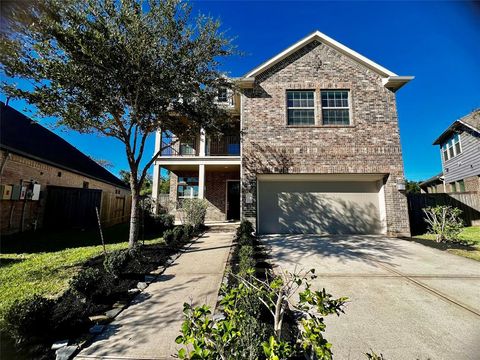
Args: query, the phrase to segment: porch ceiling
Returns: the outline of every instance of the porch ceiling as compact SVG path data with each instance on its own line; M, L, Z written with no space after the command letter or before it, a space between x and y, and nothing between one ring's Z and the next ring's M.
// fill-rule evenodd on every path
M236 164L231 164L219 165L205 165L205 172L231 172L240 171L240 165ZM182 171L198 171L200 165L185 164L180 165L162 165L162 167L173 172Z

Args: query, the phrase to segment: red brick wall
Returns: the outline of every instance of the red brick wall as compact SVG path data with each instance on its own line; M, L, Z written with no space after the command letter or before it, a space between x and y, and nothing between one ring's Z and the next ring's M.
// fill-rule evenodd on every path
M238 180L240 177L239 171L235 172L218 172L208 171L208 165L205 172L205 199L208 203L206 218L206 221L224 221L226 218L226 184L227 180ZM193 171L176 171L170 173L170 200L172 204L171 208L172 208L171 212L176 215L176 219L180 221L178 214L176 213L177 191L177 187L178 177L194 176L198 176L198 172Z
M24 201L20 200L0 200L0 229L2 234L15 232L19 230L21 226L21 216L23 207L25 206L25 215L24 220L25 230L31 229L36 221L39 228L43 220L47 187L49 185L69 187L82 188L84 182L89 182L89 189L98 189L102 190L102 220L105 224L110 225L126 220L130 211L129 191L97 180L18 155L11 153L5 163L0 179L0 183L4 185L11 185L16 184L20 185L22 181L29 182L32 180L41 185L40 201L29 201L24 206ZM125 215L120 218L112 218L112 213L115 209L111 205L114 196L126 197L126 206ZM6 155L5 151L0 151L0 165L4 162Z
M257 77L254 88L242 90L242 190L242 217L256 222L256 188L257 174L270 173L308 174L312 173L327 174L363 174L378 173L386 175L385 194L387 230L389 235L409 235L409 224L406 196L397 190L397 182L402 182L404 177L397 116L395 94L383 86L381 76L324 44L312 43L277 64ZM323 126L320 121L321 111L320 93L321 89L349 89L351 99L351 126ZM314 90L316 95L316 126L302 127L287 126L286 111L286 90ZM246 192L252 194L253 202L249 204L245 201Z

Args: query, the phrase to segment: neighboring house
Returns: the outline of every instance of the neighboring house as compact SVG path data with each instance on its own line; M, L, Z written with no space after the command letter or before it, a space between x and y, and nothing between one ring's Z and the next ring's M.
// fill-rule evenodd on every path
M421 190L421 193L444 193L446 192L446 188L444 180L443 173L440 173L420 183L419 186Z
M480 192L480 108L471 113L455 121L434 141L433 145L439 145L441 153L444 187L444 192L450 193L461 192Z
M410 76L399 76L317 31L296 43L236 81L240 90L236 94L222 93L218 100L227 104L238 116L234 124L235 131L219 139L214 139L202 133L196 139L169 147L156 159L154 171L154 198L158 192L157 187L161 167L171 172L170 197L175 209L177 202L186 197L205 198L209 204L207 220L248 219L254 223L258 233L328 233L410 235L409 224L396 106L395 91L414 78ZM159 132L156 141L156 149L169 141Z
M84 228L97 225L95 206L99 209L102 225L107 226L126 221L130 212L130 193L127 185L104 168L61 138L11 107L0 101L0 158L1 234L7 234L44 227L57 229L66 228Z

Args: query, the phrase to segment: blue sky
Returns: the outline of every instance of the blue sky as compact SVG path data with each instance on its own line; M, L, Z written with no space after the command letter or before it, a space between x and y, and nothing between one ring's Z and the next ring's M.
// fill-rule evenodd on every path
M194 13L199 11L220 18L229 35L235 38L234 43L245 55L229 59L221 66L233 76L240 76L315 30L322 32L394 72L400 75L413 75L417 78L396 93L406 177L412 180L425 179L441 171L439 149L431 145L433 141L452 121L480 107L480 3L466 2L377 2L263 1L194 1ZM109 159L114 165L113 173L128 168L122 145L114 140L57 129L55 131L82 151L96 158ZM9 104L22 111L25 107L24 102L12 100ZM153 139L149 139L146 156L153 154ZM49 124L53 121L44 120L42 124Z

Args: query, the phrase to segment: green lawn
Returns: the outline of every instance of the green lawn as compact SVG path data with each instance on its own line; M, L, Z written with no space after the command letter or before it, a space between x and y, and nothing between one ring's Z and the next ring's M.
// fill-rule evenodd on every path
M415 236L416 239L427 240L431 241L433 244L426 243L427 245L431 245L442 249L454 254L480 261L480 226L471 226L463 229L458 238L468 243L468 245L464 246L457 244L453 244L443 243L439 244L435 242L435 236L432 234L427 234Z
M78 231L74 232L44 233L43 232L24 234L14 237L1 239L0 270L0 327L6 311L16 299L26 298L34 294L39 294L50 297L57 296L65 290L69 280L78 270L84 262L102 253L103 249L98 233L94 231ZM122 224L105 230L105 239L107 251L128 248L128 225ZM146 243L153 243L163 241L160 239L149 239Z

